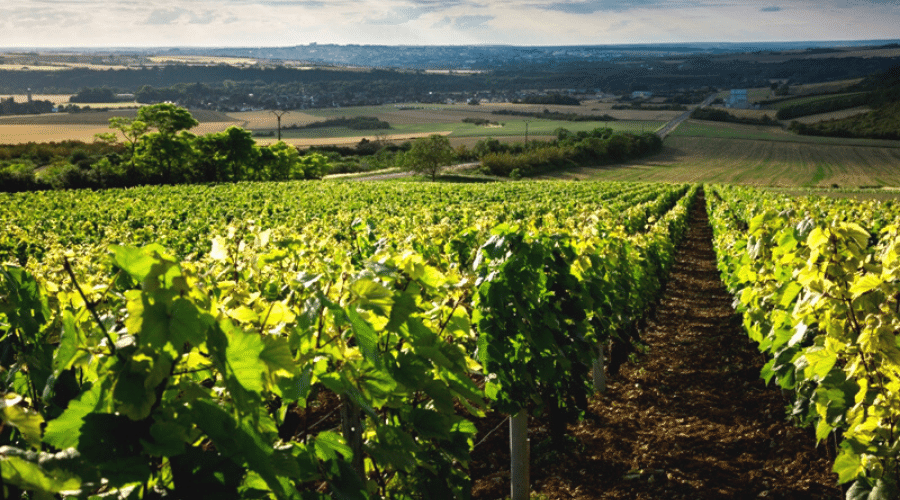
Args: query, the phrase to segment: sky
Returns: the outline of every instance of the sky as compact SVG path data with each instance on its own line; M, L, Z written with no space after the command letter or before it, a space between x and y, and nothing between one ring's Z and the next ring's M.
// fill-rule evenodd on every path
M463 45L486 44L529 45L573 45L700 42L802 41L900 39L900 0L556 0L548 3L535 0L60 0L3 0L0 6L0 47L13 48L66 47L289 46L316 43L379 45Z

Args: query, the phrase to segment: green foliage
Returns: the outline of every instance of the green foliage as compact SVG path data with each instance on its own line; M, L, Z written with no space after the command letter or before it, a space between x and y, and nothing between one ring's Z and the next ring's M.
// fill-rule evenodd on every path
M69 102L74 103L111 103L118 100L115 92L111 89L103 87L105 88L82 88L74 95L69 98Z
M433 134L427 137L418 139L413 142L410 150L405 153L403 157L403 164L405 168L416 173L429 175L434 181L443 167L448 165L454 160L454 151L450 144L449 139L445 136Z
M652 133L639 135L624 133L614 133L610 128L598 128L588 132L573 133L561 128L555 131L558 140L551 143L531 142L524 146L510 146L499 143L495 138L479 142L473 149L473 154L480 155L482 166L493 175L508 177L515 170L521 176L535 176L544 172L588 164L592 165L622 161L636 157L659 152L662 147L662 141L657 135Z
M366 116L356 116L350 118L344 117L328 119L314 122L301 126L290 126L285 128L290 129L305 129L328 128L345 127L354 130L384 130L392 128L389 123L376 117Z
M564 419L566 406L583 409L590 353L637 321L660 291L659 276L667 272L696 190L685 186L572 183L502 183L446 187L438 184L369 186L326 182L300 185L252 184L8 195L0 215L8 226L0 242L0 345L5 373L0 468L7 493L39 496L77 489L81 496L136 493L184 498L211 495L232 498L432 498L468 498L470 486L466 470L476 431L471 421L489 404L503 410L522 400ZM290 420L324 403L355 425L298 425ZM540 379L518 369L531 363L542 373ZM489 399L473 380L487 378ZM514 346L509 364L500 355ZM522 330L498 335L505 326ZM500 309L512 300L522 307Z
M890 140L900 140L900 101L891 104L866 113L846 118L821 122L814 124L805 124L795 121L791 123L790 130L803 135L810 135L855 138L866 138Z
M898 462L900 413L894 403L900 395L900 353L894 333L899 320L900 296L894 279L900 268L900 239L894 207L869 203L811 197L799 200L737 188L717 188L709 206L722 277L735 295L748 333L770 360L763 369L762 377L794 392L791 414L801 423L814 427L818 441L836 433L843 437L834 467L841 483L855 481L848 498L895 498L900 480Z
M552 93L545 95L531 95L527 96L521 100L522 103L529 104L561 105L568 105L577 106L581 104L581 103L578 99L571 96L564 95L557 93Z

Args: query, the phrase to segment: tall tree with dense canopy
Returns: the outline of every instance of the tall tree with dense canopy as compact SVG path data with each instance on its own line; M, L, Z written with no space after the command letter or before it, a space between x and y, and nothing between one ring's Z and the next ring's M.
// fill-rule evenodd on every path
M433 182L442 168L450 164L454 158L454 153L448 138L445 136L433 134L427 137L416 140L412 145L411 149L405 154L403 164L406 169L421 174L430 175Z

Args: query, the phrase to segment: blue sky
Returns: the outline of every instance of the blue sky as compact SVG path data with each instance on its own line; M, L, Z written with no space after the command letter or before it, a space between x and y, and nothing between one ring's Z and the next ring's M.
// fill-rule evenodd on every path
M285 46L313 43L411 45L506 44L517 45L550 45L685 42L900 39L900 0L666 0L557 0L549 3L532 0L192 0L17 0L3 2L0 8L0 47Z

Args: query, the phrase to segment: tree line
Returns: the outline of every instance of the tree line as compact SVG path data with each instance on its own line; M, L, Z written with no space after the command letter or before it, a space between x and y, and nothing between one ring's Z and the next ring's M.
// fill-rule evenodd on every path
M13 97L7 98L0 98L0 115L16 115L49 113L53 111L54 105L51 101L43 100L33 100L20 103L15 101Z
M662 139L654 133L634 134L614 131L609 128L601 127L593 130L574 133L566 129L562 128L556 130L557 139L550 141L530 141L526 143L502 143L495 139L480 140L468 153L468 159L479 159L483 170L491 175L514 178L535 176L550 171L581 166L608 164L657 153L662 150ZM466 158L466 152L462 151L459 155Z
M91 155L85 152L67 159L56 158L52 163L38 170L33 163L11 160L0 163L0 184L5 191L20 191L49 189L126 187L134 185L253 181L274 181L321 178L329 169L324 155L313 153L302 156L296 148L283 142L258 147L249 131L234 126L224 131L199 136L188 131L199 124L189 111L171 104L159 104L139 108L136 118L115 117L110 119L111 132L98 134L97 141L107 146Z

